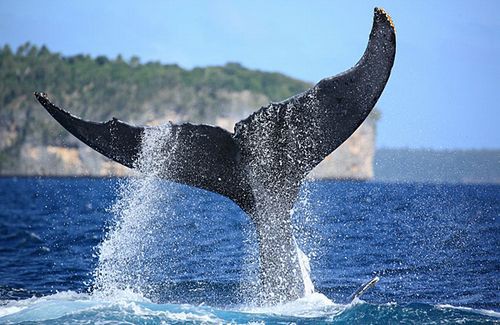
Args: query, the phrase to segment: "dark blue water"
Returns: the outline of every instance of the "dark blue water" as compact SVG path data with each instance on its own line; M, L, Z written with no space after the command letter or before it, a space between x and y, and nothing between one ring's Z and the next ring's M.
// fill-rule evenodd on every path
M100 320L125 321L136 323L177 322L299 322L412 322L475 321L500 322L500 185L445 185L342 182L313 182L306 185L294 214L297 242L310 259L311 275L317 291L325 295L275 308L252 308L246 305L249 298L242 288L251 279L253 234L250 220L230 201L212 193L163 182L160 190L169 194L169 207L158 244L147 249L148 258L152 261L148 270L153 290L140 299L128 297L121 300L104 299L92 292L99 252L96 248L116 219L110 209L117 199L118 179L72 179L2 178L0 182L0 322L42 321L47 322L95 322ZM380 282L363 296L364 303L345 305L349 296L363 283L376 275L380 277Z

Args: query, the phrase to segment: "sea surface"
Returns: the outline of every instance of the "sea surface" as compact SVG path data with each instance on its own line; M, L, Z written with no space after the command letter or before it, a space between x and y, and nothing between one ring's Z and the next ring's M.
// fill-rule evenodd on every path
M257 304L254 299L257 264L254 228L245 214L229 200L213 193L159 180L144 185L140 181L127 179L57 178L0 178L0 323L86 323L109 322L142 324L171 323L295 323L299 324L336 323L500 323L500 185L453 185L318 181L306 183L293 213L296 242L310 259L311 277L317 292L299 300L276 306ZM377 275L381 281L358 300L350 302L349 297L359 286Z

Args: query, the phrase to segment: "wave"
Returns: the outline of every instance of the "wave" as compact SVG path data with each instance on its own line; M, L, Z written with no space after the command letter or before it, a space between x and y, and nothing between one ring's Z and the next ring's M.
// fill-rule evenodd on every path
M500 312L495 311L491 310L481 309L476 309L468 307L459 306L455 306L447 304L441 304L436 306L437 308L446 309L453 309L458 310L475 313L491 317L498 318L500 319Z
M125 290L106 297L95 294L79 293L68 291L42 297L35 297L23 300L11 300L0 302L0 323L13 324L27 322L35 322L43 324L58 323L80 323L115 322L141 324L166 322L171 324L180 323L202 324L213 323L217 324L226 323L246 324L251 323L288 323L292 322L304 324L331 323L385 323L416 322L420 324L438 322L500 322L500 312L447 305L409 304L401 305L394 303L376 305L357 300L347 305L335 303L322 294L316 293L289 303L267 307L233 306L225 308L215 308L203 305L175 304L157 304L133 292Z

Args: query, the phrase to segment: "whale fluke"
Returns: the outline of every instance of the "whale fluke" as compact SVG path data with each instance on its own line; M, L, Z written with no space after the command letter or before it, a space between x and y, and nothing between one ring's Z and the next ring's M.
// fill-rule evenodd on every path
M348 303L352 303L355 299L360 299L362 295L364 295L369 289L373 287L379 282L380 278L376 276L370 280L369 281L362 284L348 299Z
M242 190L244 183L241 177L240 167L237 161L239 150L231 134L222 128L206 125L195 125L186 123L179 125L171 125L172 138L176 141L176 150L175 155L169 158L175 160L170 163L177 168L160 175L173 181L215 192L230 198L246 211L252 206L251 197L242 192L248 193L249 189ZM58 122L67 130L90 147L107 157L130 168L135 168L140 154L142 141L145 129L155 127L131 125L114 118L106 122L98 123L81 119L58 107L49 101L45 93L36 92L35 97ZM173 142L165 145L174 146Z
M328 155L350 137L366 118L378 100L389 78L394 61L396 48L395 31L391 20L384 10L375 8L373 25L365 53L354 67L334 77L324 79L308 90L281 102L271 103L236 124L233 134L215 126L189 124L171 125L172 140L163 144L166 150L176 144L175 154L170 157L172 169L160 175L173 181L215 192L228 197L241 207L254 221L259 239L262 280L269 296L277 302L300 297L302 283L291 275L298 270L289 213L295 201L301 184L308 173ZM44 93L35 93L36 98L59 123L77 138L105 156L130 168L136 168L145 130L152 127L131 125L116 119L101 123L83 120L52 104Z

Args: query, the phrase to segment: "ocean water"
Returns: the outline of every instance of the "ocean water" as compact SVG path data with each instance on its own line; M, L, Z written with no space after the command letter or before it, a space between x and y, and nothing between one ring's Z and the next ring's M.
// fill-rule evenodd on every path
M257 259L253 226L243 212L229 200L212 193L159 180L150 180L146 187L129 179L55 178L0 178L0 323L94 323L98 322L141 323L312 323L442 323L447 322L500 323L500 185L449 185L319 181L306 183L293 213L297 243L310 260L311 278L317 293L283 305L265 306L255 304L250 289L256 280ZM381 280L360 299L350 303L349 297L362 283L377 275ZM143 192L133 203L126 190Z

